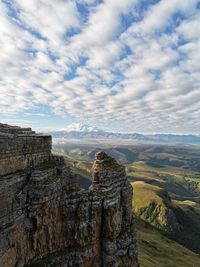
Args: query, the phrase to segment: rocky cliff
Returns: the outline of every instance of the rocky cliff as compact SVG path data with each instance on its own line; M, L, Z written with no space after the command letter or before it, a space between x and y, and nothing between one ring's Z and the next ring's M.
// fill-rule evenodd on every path
M39 266L66 267L101 267L120 267L124 266L137 267L136 239L134 218L132 214L132 188L127 181L124 167L108 156L103 152L98 153L92 169L93 177L93 182L89 190L84 190L79 187L77 178L65 163L63 157L51 156L51 137L36 134L29 129L24 129L0 124L0 266L5 267Z
M179 231L181 227L175 214L173 204L169 195L166 190L158 186L154 185L141 181L137 181L131 183L134 189L134 199L133 197L134 205L134 213L140 218L144 221L161 230L167 233L175 233Z
M27 168L33 167L43 162L48 161L48 159L51 154L51 145L52 141L50 136L41 135L37 134L29 128L22 128L15 126L11 126L4 124L0 124L0 175L3 175Z

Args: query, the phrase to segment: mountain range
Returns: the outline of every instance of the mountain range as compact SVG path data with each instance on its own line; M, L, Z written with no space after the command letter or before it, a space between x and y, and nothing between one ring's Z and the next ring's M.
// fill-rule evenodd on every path
M83 124L72 124L63 129L48 132L53 136L54 143L78 142L79 141L82 143L90 143L99 142L97 143L113 142L118 143L119 141L123 143L128 143L128 144L132 143L161 144L185 144L200 145L200 136L196 135L189 135L167 134L151 134L129 133L121 133L104 131L96 127L91 126Z
M55 132L58 132L84 132L88 133L95 132L104 132L104 131L99 129L98 127L90 126L85 124L79 123L74 123L69 125L65 128L61 129Z

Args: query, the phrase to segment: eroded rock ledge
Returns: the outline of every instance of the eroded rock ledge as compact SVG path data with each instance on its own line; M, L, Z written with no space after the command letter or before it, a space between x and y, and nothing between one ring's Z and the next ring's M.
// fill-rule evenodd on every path
M89 190L84 190L79 187L76 175L74 175L61 157L51 155L51 137L36 134L29 129L24 129L0 124L0 266L5 267L39 266L66 267L123 267L138 267L137 259L135 225L131 204L132 200L132 189L127 181L124 167L119 164L103 152L98 153L92 169L93 177L93 182Z

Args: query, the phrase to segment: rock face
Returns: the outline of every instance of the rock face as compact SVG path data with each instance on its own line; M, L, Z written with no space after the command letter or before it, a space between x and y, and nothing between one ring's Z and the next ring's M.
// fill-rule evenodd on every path
M51 136L39 135L37 134L29 128L22 128L15 126L11 126L4 124L0 124L0 175L3 175L27 168L33 167L43 162L47 161L51 153L51 142L52 144Z
M0 267L40 266L65 267L123 267L138 267L137 258L136 239L134 218L132 214L132 188L127 181L124 167L108 156L103 152L98 153L92 169L93 175L93 182L89 190L84 190L79 187L76 175L74 175L61 157L51 155L51 137L36 134L29 129L23 129L6 125L0 125L0 208Z

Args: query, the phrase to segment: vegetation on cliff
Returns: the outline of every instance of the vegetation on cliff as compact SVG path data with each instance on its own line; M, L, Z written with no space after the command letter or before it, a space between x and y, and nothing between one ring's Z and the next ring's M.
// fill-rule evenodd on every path
M163 189L157 186L140 181L130 183L134 187L133 202L133 209L137 216L159 229L163 230L161 231L172 232L178 230L180 226L177 221L176 217L173 211L172 204L171 200L167 192Z

